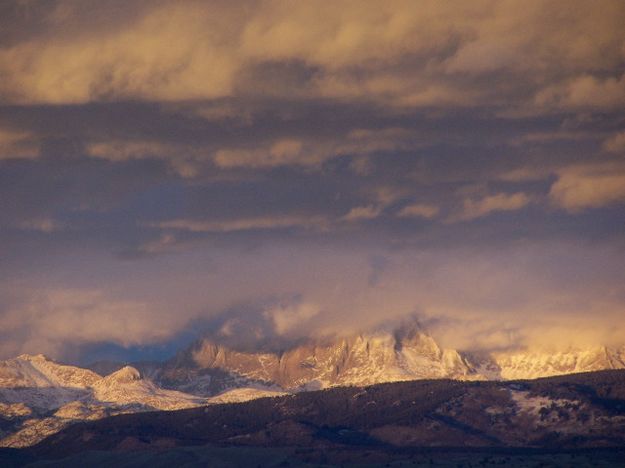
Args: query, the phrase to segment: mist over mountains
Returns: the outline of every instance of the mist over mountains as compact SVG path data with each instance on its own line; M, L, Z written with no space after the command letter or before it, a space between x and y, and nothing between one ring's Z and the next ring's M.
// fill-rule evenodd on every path
M158 378L164 385L201 392L225 389L234 382L246 381L263 385L275 385L286 390L315 389L338 385L366 385L380 382L432 378L449 378L469 380L523 379L578 372L625 367L625 348L599 346L544 351L540 349L518 350L503 352L474 352L443 348L415 319L398 323L393 327L386 325L367 332L344 337L322 338L295 345L280 352L258 352L240 351L211 339L200 340L167 362L158 373Z
M548 352L536 350L490 353L474 353L443 348L415 319L393 327L386 325L367 332L344 337L328 337L297 344L280 352L238 350L207 338L199 340L166 361L130 363L102 362L92 364L89 369L59 364L41 355L26 355L0 362L0 417L2 421L2 446L25 446L30 445L76 421L97 419L117 414L159 410L172 410L202 405L243 401L255 398L344 386L359 387L380 383L429 379L448 379L472 381L526 379L612 369L625 369L625 347L591 347Z

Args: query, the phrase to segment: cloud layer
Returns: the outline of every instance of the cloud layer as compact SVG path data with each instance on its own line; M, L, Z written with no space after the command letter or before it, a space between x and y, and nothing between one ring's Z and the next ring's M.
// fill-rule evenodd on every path
M0 354L4 357L23 351L77 357L84 347L113 346L120 350L166 344L203 331L226 341L273 347L311 335L346 332L414 312L421 316L448 346L471 348L498 348L556 341L570 331L587 342L623 342L625 186L625 6L621 0L578 1L540 0L529 2L483 0L472 2L299 2L287 7L274 1L107 1L95 6L72 0L3 3L0 11L0 275L6 279L0 291Z
M416 5L407 1L377 2L327 2L323 5L297 4L286 10L280 2L213 2L209 7L200 2L136 2L129 15L114 2L103 5L97 15L88 14L79 2L63 1L39 9L44 28L32 29L32 13L19 4L6 8L14 20L25 26L32 34L16 38L3 47L0 56L4 77L2 91L6 99L22 103L82 103L91 101L137 99L176 101L254 94L289 97L298 96L380 100L402 106L483 104L484 98L509 101L511 90L503 82L494 87L480 78L504 74L531 77L525 89L517 91L518 104L558 107L617 107L623 96L622 75L610 76L623 61L622 3L614 1L560 3L556 1L538 1L526 6L510 1L485 0L468 4L443 4L431 0Z

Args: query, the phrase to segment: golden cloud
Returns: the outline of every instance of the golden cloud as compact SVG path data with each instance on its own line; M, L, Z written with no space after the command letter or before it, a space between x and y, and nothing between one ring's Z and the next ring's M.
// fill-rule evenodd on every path
M435 217L439 213L439 209L436 205L421 203L417 203L403 207L397 214L397 216L402 217L420 217L429 219Z
M528 205L531 200L525 193L518 192L513 194L501 193L487 196L480 199L467 198L463 200L463 206L461 212L450 217L448 221L452 222L459 221L467 221L486 216L494 212L509 211L513 211L521 209Z
M342 219L346 221L353 221L368 220L373 219L379 216L382 210L380 207L375 206L371 205L361 206L352 208Z
M310 157L303 157L302 152L302 142L294 139L283 139L275 142L266 149L247 150L245 149L222 149L217 151L214 156L214 161L217 166L225 168L238 167L269 167L287 165L313 165L318 163L323 158L318 155Z
M163 229L180 230L194 232L220 233L231 232L255 230L263 230L296 228L325 230L328 225L328 221L325 217L319 216L267 216L263 217L242 218L228 220L210 221L183 219L177 219L150 224L151 227L157 227Z
M51 289L35 293L29 301L0 314L0 327L4 333L12 333L14 338L9 340L14 349L13 353L36 349L47 353L56 354L69 339L76 344L109 341L125 346L141 343L155 342L169 336L175 330L182 326L170 315L157 313L154 308L140 301L122 300L107 297L102 291L78 289ZM27 335L21 340L18 339L25 330ZM146 327L147 322L152 326Z
M320 307L314 304L303 302L304 303L286 304L281 304L268 308L263 312L263 316L274 323L275 330L278 335L283 335L288 333L301 326L320 313Z
M609 152L616 153L625 153L625 131L623 131L613 135L606 139L603 143L603 149Z
M271 91L272 95L302 94L312 97L377 100L396 105L416 106L485 104L523 99L508 88L489 79L475 80L501 71L527 75L526 83L537 90L537 104L612 106L622 97L623 77L605 77L619 68L623 59L625 6L620 0L572 1L565 4L544 0L521 5L517 2L485 0L460 3L397 0L386 2L348 1L298 2L286 8L279 1L248 2L149 2L132 15L120 16L120 11L103 7L98 16L110 19L105 23L89 16L70 2L60 2L64 8L53 9L45 21L50 27L0 47L1 94L4 100L16 103L81 103L94 101L134 99L161 101L201 100ZM282 89L274 79L265 87L254 71L260 64L295 63L312 71L312 75Z
M220 168L235 168L240 167L257 168L295 165L311 167L317 166L330 159L343 156L364 156L374 153L405 149L415 147L420 144L411 132L405 129L397 128L385 128L377 130L361 129L355 129L348 132L344 137L324 140L311 140L307 141L291 138L278 139L255 148L223 148L215 151L213 158L214 163Z
M605 164L571 166L560 170L558 174L558 179L552 186L549 193L551 201L556 205L570 212L577 212L592 208L597 208L612 204L625 202L625 167L619 163L603 163Z
M536 96L535 101L538 105L550 107L567 108L591 108L622 109L625 104L625 74L618 77L611 77L603 79L590 75L584 75L576 78L564 83L548 87L540 91Z

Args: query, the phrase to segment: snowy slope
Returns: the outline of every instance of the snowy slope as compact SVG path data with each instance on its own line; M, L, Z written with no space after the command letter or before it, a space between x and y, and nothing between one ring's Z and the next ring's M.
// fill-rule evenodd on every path
M502 354L493 356L495 364L499 369L499 378L506 380L519 379L530 379L550 376L610 369L625 369L625 354L622 349L615 349L602 346L584 349L573 349L557 352L533 351L520 353Z
M75 388L86 389L102 377L89 370L73 366L62 365L51 361L42 355L21 355L16 358L5 361L0 361L0 388L23 388L56 387Z
M7 404L23 404L36 412L42 412L57 408L72 401L83 398L88 395L90 387L101 378L97 373L77 367L62 365L49 360L43 355L22 355L16 358L0 362L0 402ZM0 406L0 417L4 414Z
M4 433L0 432L0 446L19 446L30 445L78 420L96 419L114 414L150 410L170 410L186 408L206 404L206 399L172 390L161 389L151 381L143 378L137 370L127 366L104 378L89 370L58 364L41 355L33 356L23 355L0 363L0 418L6 421Z
M165 410L181 409L205 404L207 400L181 392L159 388L150 380L142 379L139 371L132 367L127 366L95 382L92 388L93 392L92 397L95 401L117 405L126 405L139 404L152 409Z

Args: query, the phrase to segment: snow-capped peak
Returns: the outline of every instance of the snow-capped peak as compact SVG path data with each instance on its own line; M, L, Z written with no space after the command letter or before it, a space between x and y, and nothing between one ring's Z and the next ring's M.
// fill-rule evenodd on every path
M41 355L22 355L16 358L0 362L0 416L14 424L13 433L1 440L0 445L16 447L33 444L75 420L96 419L107 415L148 410L166 410L187 408L205 404L206 399L176 391L162 389L151 381L144 379L135 367L126 366L104 378L87 369L59 364Z
M547 352L536 350L488 354L471 354L441 347L417 322L402 323L399 328L381 327L371 332L307 342L280 353L238 351L208 340L200 341L168 362L146 373L151 378L145 378L136 367L126 366L105 377L87 369L59 364L42 355L21 355L16 358L0 362L0 416L15 423L13 434L0 441L0 445L17 446L32 444L74 420L99 418L107 415L155 409L167 410L274 395L284 392L308 390L344 385L363 385L404 380L442 378L471 379L522 379L577 372L625 368L625 347L617 348L598 347Z
M39 388L43 387L74 388L87 388L102 377L94 372L74 366L58 364L42 355L21 355L16 358L0 362L0 388Z
M382 382L420 378L439 378L443 377L460 378L468 375L473 371L456 350L443 350L415 319L393 325L385 324L369 332L363 332L348 336L313 340L280 353L258 353L238 351L208 340L203 340L193 346L185 353L181 353L163 368L161 378L174 388L180 388L208 396L233 387L255 383L290 390L309 388L321 388L339 385L364 385Z
M125 383L136 381L142 379L141 373L135 368L131 366L124 366L124 367L110 374L103 379L108 382Z

